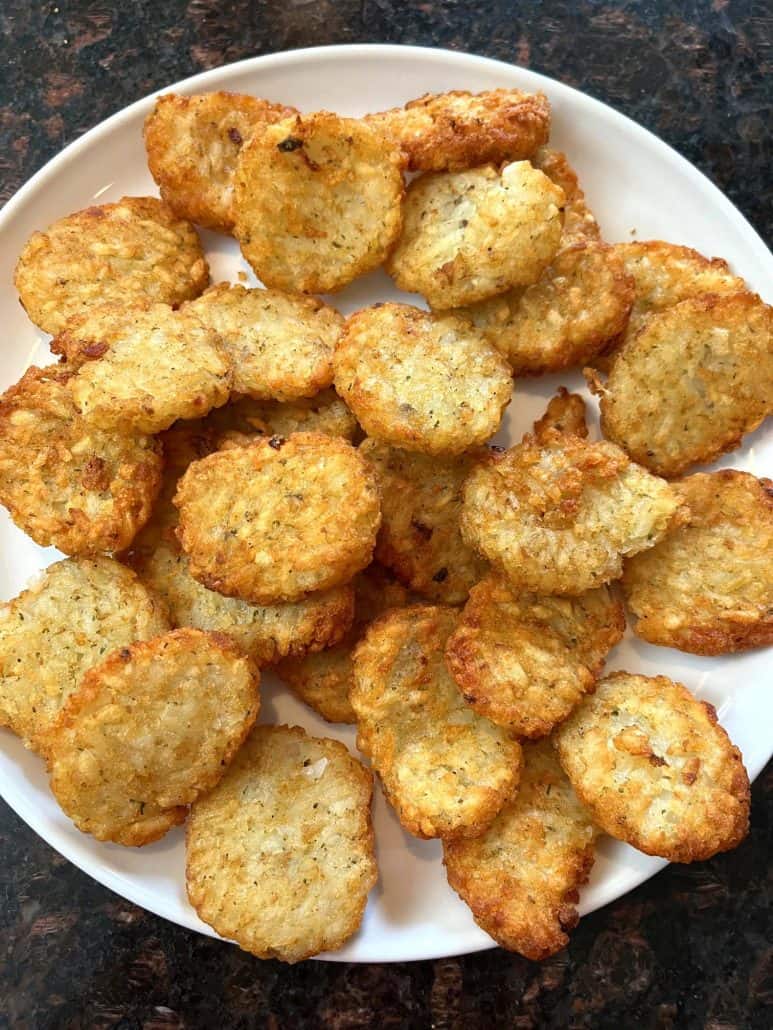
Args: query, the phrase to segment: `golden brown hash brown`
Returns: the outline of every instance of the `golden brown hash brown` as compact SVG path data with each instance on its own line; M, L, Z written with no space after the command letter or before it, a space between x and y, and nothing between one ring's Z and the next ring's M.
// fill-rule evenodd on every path
M444 861L450 885L470 907L476 922L503 947L533 960L542 960L566 947L569 933L578 923L578 888L586 882L594 862L597 831L562 770L549 741L524 744L524 764L517 796L507 803L491 825L479 838L443 843Z
M161 481L162 460L159 446L151 437L130 433L109 433L87 422L77 411L71 392L74 371L65 365L44 368L30 367L19 382L7 390L0 399L0 499L17 525L41 546L55 546L66 554L91 554L124 549L148 519Z
M621 449L605 440L592 443L571 434L547 428L539 438L528 433L520 443L501 455L494 455L471 472L465 484L461 520L462 537L505 575L512 587L541 593L577 595L620 577L623 559L655 545L683 516L679 495L664 481L630 461Z
M690 520L660 541L653 549L626 561L622 583L628 605L637 619L633 627L637 635L650 642L704 655L716 655L773 644L773 482L740 471L724 470L715 473L695 474L675 484L690 509Z
M600 228L594 216L588 207L576 173L564 153L543 146L537 153L530 158L530 163L545 174L552 182L563 190L565 196L563 229L560 248L588 240L599 240L601 236Z
M63 329L67 319L98 303L160 302L175 305L199 295L209 282L209 271L197 233L189 223L178 219L164 203L153 197L125 197L117 203L93 206L60 219L43 232L35 232L25 246L16 266L15 282L21 301L31 320L43 330L54 335Z
M384 134L404 153L408 171L457 171L489 163L527 159L548 140L550 126L550 104L543 93L532 94L513 89L496 89L475 94L465 91L451 91L440 94L426 94L401 107L365 116L364 121Z
M265 285L290 291L323 293L336 291L382 263L400 233L402 222L401 202L403 194L402 156L383 136L362 122L323 112L288 119L267 128L242 149L237 167L234 208L236 233L245 257Z
M415 836L453 838L480 835L517 788L521 761L520 746L504 731L466 706L444 663L444 645L456 626L457 613L454 609L427 605L415 605L385 613L372 623L354 653L354 684L350 698L357 717L357 747L369 758L402 825Z
M622 605L605 585L572 598L531 594L509 588L503 577L493 574L474 587L446 648L446 663L464 698L477 712L521 737L544 737L567 716L593 686L609 651L622 637L626 626Z
M304 655L335 644L344 636L352 620L354 607L354 590L349 584L310 594L298 601L265 606L253 605L234 597L228 597L206 588L190 574L187 558L173 540L161 540L150 553L137 552L130 559L131 565L146 584L158 594L167 607L174 627L189 627L226 634L260 665L272 664L289 655Z
M331 384L333 377L332 355L344 321L337 311L316 298L287 294L275 290L251 289L224 282L210 288L199 298L185 306L186 311L196 316L205 325L217 332L233 368L233 392L264 400L291 401L299 397L312 397Z
M382 522L375 548L376 558L414 592L428 599L451 605L463 603L473 585L484 576L488 565L462 540L459 523L462 501L462 487L470 472L487 452L482 448L454 457L436 457L397 449L367 438L360 446L360 451L375 469L381 497Z
M232 206L235 169L242 146L267 125L294 114L296 109L252 96L227 91L189 96L167 94L158 98L144 125L144 138L150 172L158 185L163 199L177 215L216 231L230 233L234 227Z
M592 364L607 371L614 350L627 338L632 338L642 326L648 315L661 311L691 297L706 293L720 294L733 293L745 290L744 280L732 274L726 261L720 258L707 258L692 248L657 240L614 244L613 248L635 285L635 298L628 326L619 339L611 341L601 357Z
M561 250L533 285L516 289L458 311L474 323L509 362L515 376L550 373L588 362L625 329L634 298L634 285L615 249L598 241L583 241Z
M730 742L711 705L696 699L685 686L660 676L650 678L618 671L604 678L556 733L556 744L562 764L580 800L587 806L593 819L606 832L648 854L658 855L676 863L702 860L738 845L748 832L750 795L749 782L740 751Z
M409 184L404 205L404 229L385 267L400 289L422 294L433 309L444 310L474 303L514 288L535 283L560 248L564 192L526 160L505 165L500 171L490 165L461 172L426 173Z
M70 696L46 740L51 789L62 808L81 830L103 840L138 846L159 838L170 816L216 785L255 721L259 709L258 670L226 636L189 629L180 629L117 650L85 674L78 689Z
M35 751L42 751L45 738L66 699L76 689L83 674L114 649L164 633L170 626L163 606L129 570L110 558L69 558L49 566L23 593L0 607L0 725L7 726Z
M278 676L307 704L327 721L341 723L354 723L356 719L350 700L350 693L353 682L352 650L369 624L386 610L403 606L408 603L409 592L378 564L373 563L354 578L354 619L350 628L340 642L321 650L298 657L289 657L278 663L275 670Z
M773 409L773 310L754 294L743 292L726 295L707 294L688 299L648 317L637 334L615 352L606 384L591 372L588 377L592 389L600 395L601 425L603 433L649 470L671 478L694 464L708 462L739 446L744 435L754 430Z
M299 727L257 726L239 752L218 787L193 805L187 827L186 881L189 900L201 918L223 936L261 958L275 958L292 963L341 946L359 928L369 891L378 879L370 814L372 776L338 741L310 737Z
M586 405L581 395L569 392L565 387L560 387L555 396L549 401L545 413L534 424L534 433L537 438L541 438L553 430L566 433L570 433L578 437L587 438L588 430L586 419Z
M206 425L219 435L233 431L245 434L287 437L297 432L315 432L335 436L354 442L361 433L357 421L344 402L330 387L309 398L297 398L291 402L261 401L246 397L231 400L228 404L211 412L206 420Z
M374 474L363 457L348 442L321 434L299 433L287 438L259 438L249 445L220 451L192 464L179 483L175 502L180 512L179 539L190 560L190 573L208 588L260 604L298 600L309 592L323 590L345 583L370 562L380 521L379 499Z
M66 355L79 371L71 386L74 401L86 420L105 429L157 433L167 428L178 419L193 419L226 402L230 394L232 379L231 362L217 332L186 311L176 311L164 304L126 306L113 303L94 307L70 320L63 331L52 343L52 351Z
M506 362L467 321L451 315L437 316L407 305L387 303L358 311L347 320L334 356L335 387L369 436L405 449L434 454L457 454L486 441L497 429L512 393L512 379Z

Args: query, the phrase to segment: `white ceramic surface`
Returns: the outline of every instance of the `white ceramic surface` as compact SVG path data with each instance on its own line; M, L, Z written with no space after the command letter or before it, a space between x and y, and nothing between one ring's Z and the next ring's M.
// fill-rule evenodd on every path
M249 92L311 110L325 107L351 116L396 105L423 93L463 88L475 91L504 86L545 91L554 106L552 144L570 154L607 241L661 238L725 257L769 301L773 258L755 232L725 197L691 165L655 137L620 114L564 85L520 68L454 52L405 47L357 45L304 50L253 59L205 73L168 88L188 93L224 89ZM0 214L0 304L6 340L0 355L0 386L14 382L29 364L51 361L46 340L26 319L12 284L14 262L31 232L76 209L129 194L157 193L145 164L140 128L153 100L149 97L116 114L63 151L25 185ZM445 881L439 843L414 840L402 830L379 792L374 810L381 878L371 896L361 932L330 959L360 961L423 959L469 952L493 946ZM57 807L47 787L43 764L6 731L0 731L0 793L25 821L51 845L95 879L139 905L192 930L212 934L186 902L183 873L183 831L176 830L158 844L135 850L99 843L79 833ZM703 659L637 642L629 635L613 655L608 667L671 675L717 706L721 720L742 750L751 775L755 777L771 754L771 652L757 651L729 658ZM581 902L582 914L594 910L636 886L665 864L606 839ZM57 558L57 552L39 548L15 528L3 510L0 514L1 597L15 596L34 572ZM498 441L518 439L560 383L581 389L581 376L570 374L519 383ZM314 733L338 737L354 749L354 731L328 725L266 677L262 719L301 724ZM749 436L743 448L717 464L764 474L773 472L773 426ZM350 286L334 300L345 313L380 299L400 297L385 275L379 271ZM245 266L232 240L204 233L213 279L232 278Z

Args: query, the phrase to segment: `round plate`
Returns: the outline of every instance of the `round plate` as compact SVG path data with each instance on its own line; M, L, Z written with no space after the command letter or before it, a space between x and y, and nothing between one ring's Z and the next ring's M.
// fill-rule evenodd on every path
M353 116L398 105L427 92L515 87L546 92L554 108L551 144L569 154L608 241L659 238L695 247L709 256L718 252L763 295L773 278L773 257L740 213L704 176L656 137L601 103L543 76L492 60L452 52L408 47L355 45L304 50L252 59L196 76L168 89L189 93L223 89L251 93L309 110L325 108ZM29 364L51 362L46 340L25 317L12 284L14 262L29 235L57 218L94 203L157 192L146 166L141 129L154 100L147 97L104 122L63 151L25 185L0 215L3 245L0 254L0 313L6 331L0 373L3 388L17 379ZM439 841L418 841L403 831L378 790L374 810L380 879L371 896L360 933L330 959L362 962L425 959L482 950L493 945L445 881ZM100 843L78 832L57 807L48 789L43 763L6 731L0 731L0 792L21 817L53 847L95 879L135 903L187 928L213 935L188 904L185 896L183 831L175 830L159 843L137 850ZM609 667L650 674L661 673L681 681L718 708L720 719L743 752L750 774L755 777L771 754L769 727L773 713L769 653L758 651L735 657L703 659L638 642L629 635L610 658ZM581 899L580 913L591 912L636 886L666 864L606 838ZM14 527L3 510L0 519L0 548L4 557L0 583L3 598L15 596L34 572L59 557L56 551L41 549ZM581 390L581 377L575 373L520 382L497 442L516 441L560 384ZM262 720L300 724L315 734L333 736L354 747L353 728L327 725L266 675ZM720 464L762 474L773 469L773 430L764 428L746 439L745 446ZM344 312L399 295L382 271L353 283L333 300ZM232 239L203 233L214 280L233 279L246 268Z

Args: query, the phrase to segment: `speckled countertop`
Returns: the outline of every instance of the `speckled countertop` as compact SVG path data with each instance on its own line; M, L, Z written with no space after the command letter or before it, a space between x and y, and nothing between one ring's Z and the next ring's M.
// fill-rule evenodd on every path
M108 892L59 857L0 802L0 1027L26 1028L303 1028L430 1027L472 1030L494 1027L693 1028L737 1030L773 1026L773 879L770 861L773 814L773 766L754 784L751 837L735 852L695 866L671 867L634 892L582 921L566 951L539 966L499 950L431 962L375 966L311 963L288 969L170 925ZM26 0L5 0L0 7L0 200L4 200L61 147L116 110L171 81L244 57L308 45L370 41L442 46L485 54L543 71L610 103L660 135L702 169L727 193L769 242L773 235L770 120L773 13L763 0L576 2L434 0L234 0L230 3L136 0L121 5L79 0L29 5Z

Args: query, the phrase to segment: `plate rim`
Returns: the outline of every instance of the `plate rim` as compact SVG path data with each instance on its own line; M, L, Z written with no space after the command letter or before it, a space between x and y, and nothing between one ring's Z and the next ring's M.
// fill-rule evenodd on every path
M710 202L742 228L756 259L773 270L773 256L759 233L739 209L708 176L669 144L627 115L594 96L545 74L517 64L477 54L437 47L378 43L353 43L300 48L249 57L202 71L164 86L121 108L93 126L54 155L13 193L0 210L0 233L32 194L79 156L81 150L98 142L136 116L148 111L157 96L170 92L189 93L206 90L207 82L225 72L235 77L256 68L267 68L319 61L334 62L343 58L379 57L483 67L509 75L515 70L523 73L540 88L555 96L564 95L592 108L596 117L612 123L641 140L646 147L658 151L699 186ZM93 857L82 852L78 842L63 838L55 843L41 829L42 822L33 806L8 797L6 791L0 791L5 802L44 842L89 877L126 900L184 929L230 943L210 928L182 923L162 910L155 893L149 893L142 884L102 865L93 871ZM454 944L434 950L430 954L405 958L390 955L360 959L329 952L313 958L324 961L366 963L420 961L474 953L496 947L494 939L488 938L461 950ZM583 911L586 915L624 896L648 880L669 863L658 859L634 887L597 902ZM768 756L750 779L754 780L773 754L772 741L768 748Z

